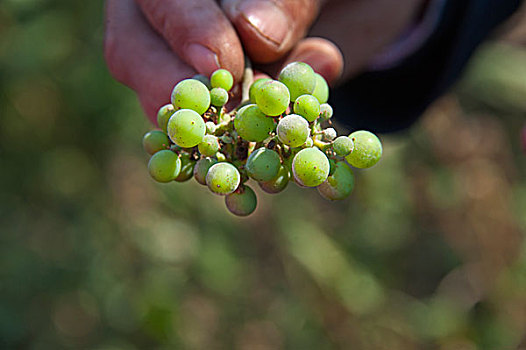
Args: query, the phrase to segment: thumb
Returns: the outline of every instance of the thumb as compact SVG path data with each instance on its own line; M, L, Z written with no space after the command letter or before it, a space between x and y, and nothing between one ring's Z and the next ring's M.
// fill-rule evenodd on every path
M221 5L227 16L234 25L240 37L247 54L255 63L269 63L277 60L290 50L300 39L304 37L309 27L317 16L321 0L222 0Z

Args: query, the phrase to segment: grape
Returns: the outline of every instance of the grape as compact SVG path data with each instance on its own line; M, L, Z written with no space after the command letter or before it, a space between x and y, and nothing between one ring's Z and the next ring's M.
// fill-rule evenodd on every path
M276 177L280 168L280 159L278 153L265 147L261 147L251 153L247 160L245 167L247 172L250 177L257 181L270 181Z
M252 189L248 186L243 186L233 193L226 196L225 199L225 203L229 211L235 215L240 216L247 216L254 212L256 208L257 204L257 199L256 195Z
M155 131L150 131L145 134L142 141L144 150L149 154L152 155L161 150L170 148L170 141L167 135L163 131L153 130Z
M329 159L330 168L329 172L329 176L333 175L335 170L336 170L336 161L333 159Z
M342 162L336 163L336 168L333 174L327 178L327 180L319 186L317 188L319 193L325 198L329 200L342 200L350 195L354 187L354 177L353 173L351 169L346 163Z
M346 158L349 164L357 168L367 168L371 167L377 163L381 157L382 153L382 145L378 137L369 131L361 130L352 133L349 137L354 143L354 148L351 154L349 154Z
M206 177L210 167L218 162L216 159L208 157L200 159L196 162L194 169L194 176L197 182L203 185L206 185Z
M264 141L275 128L275 123L273 119L268 117L254 104L250 104L241 108L237 113L234 122L234 126L239 135L242 138L247 141L254 142Z
M284 190L287 186L290 178L289 171L284 165L281 165L278 172L277 176L273 179L269 181L263 182L258 183L261 189L266 192L271 194L275 194L280 192Z
M301 62L293 62L284 67L280 73L278 80L286 85L290 93L291 100L294 101L300 96L306 94L312 94L316 85L316 78L315 73L308 64Z
M178 83L174 88L171 97L171 101L174 106L183 109L191 109L201 115L207 111L210 105L210 94L208 88L200 81L193 79L185 79Z
M211 121L209 121L205 123L206 131L206 133L210 134L214 134L215 133L217 129L217 125L213 122Z
M210 157L215 155L219 150L220 147L219 142L217 137L212 135L205 135L202 142L198 144L198 149L201 154L202 155L206 157Z
M256 97L256 103L263 113L269 116L276 116L280 115L285 112L290 102L290 96L289 91L285 85L277 81L269 81L260 85L260 86L255 95Z
M335 129L333 128L327 128L322 131L322 139L325 141L330 142L336 138L337 137L337 133Z
M209 78L204 75L200 74L196 74L191 78L197 80L204 84L209 90L213 88L212 87Z
M175 179L179 174L181 167L181 161L177 155L173 152L169 150L161 150L153 155L150 159L148 166L149 172L152 178L157 181L164 183L169 182Z
M320 113L320 104L314 96L310 95L302 95L295 100L294 107L294 112L299 115L303 116L307 121L311 122L315 121L318 117Z
M167 104L160 108L157 115L157 123L160 129L165 132L167 131L167 124L170 117L175 113L175 109L173 105L171 104Z
M208 187L213 193L221 195L227 195L234 192L239 186L241 177L239 172L236 167L229 163L225 162L220 162L222 163L217 163L211 166L206 176L206 183Z
M194 171L194 167L196 163L196 161L192 159L190 155L187 153L181 153L180 156L181 164L181 168L179 174L175 179L175 181L180 182L184 182L192 178Z
M256 103L256 95L258 90L261 86L263 83L267 82L272 81L272 79L266 78L259 78L261 79L257 79L254 83L253 82L249 89L249 98L252 103Z
M333 147L333 149L338 156L344 157L348 155L352 152L354 148L354 144L351 138L350 138L346 136L340 136L334 140Z
M309 137L303 145L304 148L308 148L313 147L314 142L312 138Z
M304 144L309 136L310 132L308 122L302 117L298 115L292 114L285 117L279 121L277 128L277 133L279 140L283 143L292 147L298 147Z
M325 120L329 120L332 116L333 114L333 110L331 106L329 104L325 103L320 105L320 117Z
M219 69L215 71L214 71L211 76L210 80L212 88L222 88L228 91L232 88L233 84L233 77L231 73L227 70L225 69Z
M229 97L228 93L225 89L221 88L213 88L210 92L211 103L213 106L220 107L224 106L228 101Z
M320 104L326 103L328 101L329 93L329 89L328 85L326 81L320 74L316 73L315 72L316 80L316 85L314 90L312 93L313 96L316 97Z
M180 109L169 119L168 126L168 134L173 142L179 146L186 148L194 147L201 142L206 132L206 128L205 123L200 115L195 111L188 109Z
M329 161L326 155L317 148L308 148L300 150L294 158L292 166L293 174L297 182L301 185L309 187L315 187L323 183L329 175L330 167Z

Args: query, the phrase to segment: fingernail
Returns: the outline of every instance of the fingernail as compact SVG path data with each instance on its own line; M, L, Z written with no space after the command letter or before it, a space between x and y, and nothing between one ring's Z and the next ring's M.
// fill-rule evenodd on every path
M189 63L200 73L208 76L216 70L220 68L218 57L214 52L204 46L199 44L193 43L186 48L186 52Z
M249 23L266 39L276 46L280 46L284 40L289 30L289 20L282 10L270 1L245 1L240 5L239 10Z

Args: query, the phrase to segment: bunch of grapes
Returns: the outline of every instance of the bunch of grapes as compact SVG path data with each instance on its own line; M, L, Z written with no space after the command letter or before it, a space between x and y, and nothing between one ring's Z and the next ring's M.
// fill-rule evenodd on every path
M225 202L229 211L238 216L247 216L255 210L257 203L255 192L247 183L252 178L264 192L274 194L283 191L291 180L301 187L315 187L324 198L331 200L342 200L351 194L354 186L354 175L349 165L358 168L368 168L377 163L382 153L382 145L375 135L367 131L357 131L348 136L338 136L331 122L333 111L328 103L329 89L326 81L307 64L295 61L283 68L277 80L262 78L250 84L245 100L233 112L227 112L225 106L229 100L233 81L231 73L223 69L216 70L210 78L200 75L181 81L174 87L170 103L159 109L157 120L160 130L149 131L143 138L143 147L151 156L148 166L149 172L154 180L164 183L174 181L183 182L193 178L214 193L225 197Z

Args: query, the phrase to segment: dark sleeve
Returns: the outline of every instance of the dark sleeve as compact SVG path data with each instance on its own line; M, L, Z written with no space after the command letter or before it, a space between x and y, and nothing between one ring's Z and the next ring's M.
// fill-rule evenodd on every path
M510 16L520 6L521 0L449 0L445 6L441 22L423 47L395 67L387 70L365 73L342 85L332 93L330 102L333 106L338 120L351 129L365 129L377 132L392 132L407 128L421 115L430 103L445 92L460 75L464 66L476 48L491 32L499 24Z

